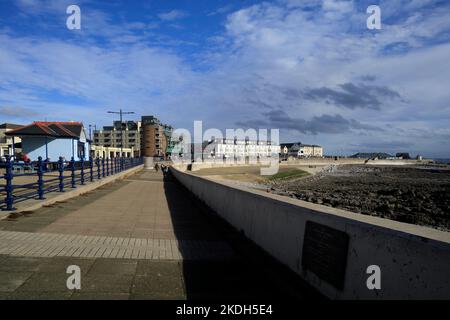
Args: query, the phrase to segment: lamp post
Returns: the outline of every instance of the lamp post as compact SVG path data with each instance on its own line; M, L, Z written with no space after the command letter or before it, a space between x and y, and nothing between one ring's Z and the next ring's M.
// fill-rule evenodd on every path
M94 132L98 130L97 129L96 125L93 125L89 124L89 138L92 142L92 128L94 128Z
M119 109L119 111L108 111L108 113L115 114L119 114L120 116L120 120L121 138L121 158L123 155L123 146L124 142L123 137L123 114L134 114L134 112L125 112L121 110L123 109Z

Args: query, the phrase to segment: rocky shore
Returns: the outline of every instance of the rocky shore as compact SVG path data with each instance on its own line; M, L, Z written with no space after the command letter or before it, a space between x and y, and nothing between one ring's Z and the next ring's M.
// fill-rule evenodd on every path
M450 231L450 169L443 167L421 167L350 165L342 165L329 167L321 173L306 178L286 181L276 181L271 184L272 192L311 202L343 209L363 214L372 215L403 222L427 226L446 231Z

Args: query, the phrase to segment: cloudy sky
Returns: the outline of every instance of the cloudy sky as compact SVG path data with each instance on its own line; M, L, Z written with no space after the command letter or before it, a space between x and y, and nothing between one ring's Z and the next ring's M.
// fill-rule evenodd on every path
M203 120L203 128L279 128L282 142L299 141L324 145L326 154L348 154L371 151L419 153L431 157L450 158L450 2L434 0L353 1L349 0L279 0L264 2L248 0L135 1L43 0L1 0L0 5L0 122L28 123L35 120L75 120L99 126L110 124L114 118L105 111L121 108L143 115L154 115L175 127L192 128L193 120ZM81 7L81 30L67 30L66 25L66 8L71 3ZM368 30L366 9L371 4L379 4L382 15L382 30Z

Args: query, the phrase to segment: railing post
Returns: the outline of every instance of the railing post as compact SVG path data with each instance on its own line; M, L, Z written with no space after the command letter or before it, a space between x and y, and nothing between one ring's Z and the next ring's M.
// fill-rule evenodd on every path
M74 157L71 157L70 165L71 173L71 186L72 188L76 188L75 183L75 162Z
M109 164L109 158L106 158L106 175L109 176L110 175Z
M81 174L80 181L81 185L84 185L85 184L84 173L84 158L81 158L81 169L80 176Z
M64 170L64 161L62 157L59 157L58 165L59 177L59 190L60 192L64 192L64 174L63 176Z
M8 155L6 155L6 172L4 176L6 183L5 187L6 195L5 200L6 204L6 208L2 210L7 211L12 211L16 210L13 206L14 199L13 194L13 186L12 182L13 178L12 165L11 157Z
M120 161L120 171L123 171L124 169L124 159L122 155L121 154Z
M102 178L106 177L105 176L105 160L103 157L101 161L102 165Z
M44 171L42 158L40 155L38 158L38 172L37 170L38 178L38 199L41 200L45 199L44 196L44 186L43 173Z
M117 159L114 155L114 158L112 158L112 171L114 175L115 173L116 175L117 171L116 161L117 163L116 159Z
M93 172L93 167L94 163L93 162L93 158L91 157L89 158L90 174L90 182L93 182L94 181Z
M100 160L97 156L96 160L97 172L97 177L99 181L101 178L100 164Z

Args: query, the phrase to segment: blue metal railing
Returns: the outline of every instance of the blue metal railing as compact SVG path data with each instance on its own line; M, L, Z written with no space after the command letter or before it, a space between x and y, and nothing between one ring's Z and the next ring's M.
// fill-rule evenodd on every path
M43 200L46 193L53 192L65 192L66 188L75 188L79 185L83 185L87 182L92 182L121 172L142 164L144 158L99 158L77 161L73 158L67 161L60 157L58 161L54 162L47 161L39 157L38 161L27 163L14 162L10 156L6 156L6 161L3 166L4 174L0 178L0 209L10 211L15 210L14 204L25 200L32 199Z

